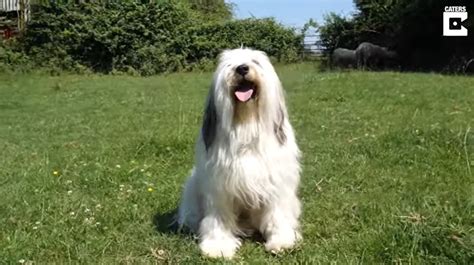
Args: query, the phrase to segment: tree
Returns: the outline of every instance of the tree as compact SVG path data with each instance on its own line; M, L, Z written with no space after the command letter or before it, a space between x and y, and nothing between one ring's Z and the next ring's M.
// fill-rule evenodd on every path
M230 20L233 16L234 4L226 2L225 0L180 0L191 9L196 12L198 16L207 20L219 21Z

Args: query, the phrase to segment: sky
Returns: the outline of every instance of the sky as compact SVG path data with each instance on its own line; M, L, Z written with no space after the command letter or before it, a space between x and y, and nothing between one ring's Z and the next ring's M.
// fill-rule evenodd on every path
M245 18L254 17L258 18L267 17L275 17L277 21L288 26L295 27L301 27L311 18L315 19L318 23L322 22L323 15L326 13L333 12L345 15L350 15L354 10L353 0L229 0L236 5L235 12L237 18Z

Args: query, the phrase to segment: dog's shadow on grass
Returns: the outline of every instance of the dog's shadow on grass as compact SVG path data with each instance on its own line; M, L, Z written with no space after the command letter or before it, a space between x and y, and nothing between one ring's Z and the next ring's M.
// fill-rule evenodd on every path
M178 230L177 215L177 211L178 209L176 208L163 213L164 212L158 212L154 215L153 219L153 223L156 230L161 233L170 234L178 234Z
M191 231L185 227L180 227L177 221L178 208L176 208L163 213L161 212L156 213L153 218L153 223L156 231L160 233L172 235L178 235L186 237L192 235ZM262 234L258 232L254 232L244 237L244 241L253 241L262 244L264 243L264 239Z
M192 233L184 227L180 227L177 221L178 208L177 208L164 212L158 212L154 215L153 219L153 223L156 231L164 234L175 235L188 236Z

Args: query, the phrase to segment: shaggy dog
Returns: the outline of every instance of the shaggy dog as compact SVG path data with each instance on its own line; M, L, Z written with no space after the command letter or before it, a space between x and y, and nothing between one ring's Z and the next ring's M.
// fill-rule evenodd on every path
M292 127L289 123L282 85L270 61L263 52L249 49L226 50L219 56L219 63L208 95L201 132L196 145L195 166L185 186L178 215L179 226L186 226L199 235L199 246L203 254L212 257L231 258L240 246L240 237L258 230L264 237L266 250L276 252L293 247L301 237L298 231L298 218L301 211L297 191L300 176L299 152Z

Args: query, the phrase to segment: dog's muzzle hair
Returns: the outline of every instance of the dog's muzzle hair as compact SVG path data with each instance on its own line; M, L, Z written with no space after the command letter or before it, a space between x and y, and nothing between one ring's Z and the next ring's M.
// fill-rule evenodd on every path
M300 154L288 116L283 90L279 79L267 56L262 52L249 49L226 50L219 56L219 61L207 99L202 128L196 146L196 164L185 186L179 211L178 220L179 224L188 227L199 235L201 249L204 254L213 257L232 257L240 245L239 237L255 231L262 233L266 240L265 249L274 252L293 247L301 237L298 231L298 220L300 213L300 204L297 194L300 171L299 158Z

